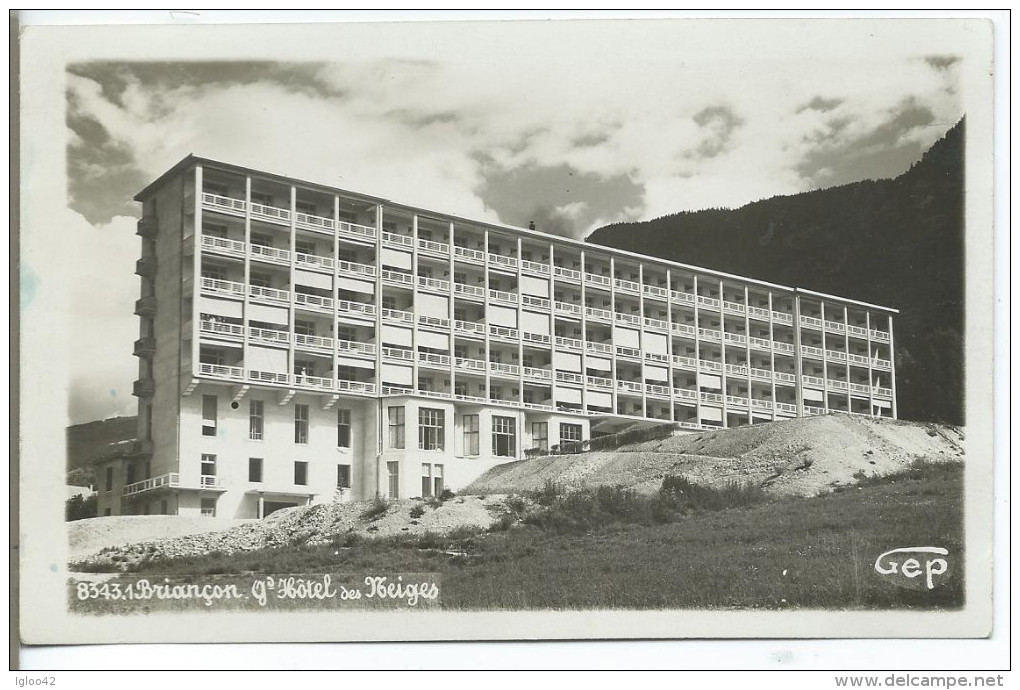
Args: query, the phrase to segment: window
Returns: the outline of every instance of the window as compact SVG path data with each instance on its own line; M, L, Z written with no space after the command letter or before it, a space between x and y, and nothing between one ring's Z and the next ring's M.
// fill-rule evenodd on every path
M295 461L294 466L294 484L301 486L307 485L307 467L308 463L303 461Z
M224 197L228 195L228 189L226 185L207 181L203 181L203 192Z
M441 496L444 490L443 477L443 472L444 466L440 464L435 464L433 467L432 479L433 477L433 495L438 497Z
M216 454L202 454L201 459L201 475L204 477L216 477Z
M338 261L344 261L352 263L357 262L357 254L354 250L346 249L339 249L337 253L337 257Z
M396 298L393 296L383 296L382 301L382 308L387 309L396 309Z
M296 201L295 207L297 212L300 213L310 215L316 215L316 204L308 202Z
M272 279L270 274L268 273L257 271L251 271L249 279L249 284L256 287L268 288L272 288Z
M161 500L160 505L160 514L165 515L169 514L168 504L168 500ZM107 509L107 514L109 514L109 509Z
M263 440L264 428L264 412L263 401L252 399L250 402L249 425L249 434L250 440Z
M399 498L399 463L395 461L388 461L387 465L388 483L387 481L388 497L392 499Z
M560 443L578 442L582 440L582 425L578 424L560 423L559 427L560 439Z
M263 458L249 458L248 473L248 481L259 483L263 481Z
M418 233L418 238L431 241L433 238L433 233L431 230L419 228Z
M456 382L454 386L454 392L456 396L468 396L468 384L463 382Z
M315 323L307 320L295 319L294 326L294 333L304 335L315 335Z
M252 231L250 235L250 244L254 246L267 247L272 247L272 237L270 234Z
M532 425L532 446L543 451L548 451L548 422L534 422Z
M135 467L133 463L126 463L126 475L125 484L130 484L134 483L135 479Z
M263 192L258 192L252 191L250 197L252 203L271 206L273 200L271 195Z
M426 450L442 450L444 446L445 411L429 408L419 408L419 449Z
M337 446L343 448L351 448L351 410L341 408L337 410Z
M347 464L337 464L337 488L351 488L351 466Z
M212 237L227 239L227 227L224 225L203 223L202 229L203 233Z
M111 516L111 508L106 508L104 511L104 516Z
M105 473L105 491L112 491L113 485L113 466L107 466Z
M217 396L213 395L202 395L202 436L216 436L217 420Z
M216 517L216 498L203 498L201 501L201 515L204 517Z
M295 240L295 249L298 253L310 255L315 255L316 246L314 242Z
M225 267L213 265L203 265L201 271L201 277L217 280L227 280L227 272Z
M405 411L403 407L396 406L388 408L389 442L389 447L393 449L403 449L405 446Z
M510 457L515 456L516 452L515 444L516 428L516 421L514 417L493 416L492 421L493 425L492 438L492 451L494 456Z
M427 463L422 463L421 492L421 497L429 497L432 495L431 490L431 464Z
M345 341L356 341L356 328L349 326L339 326L336 330L336 335L337 339Z
M470 456L475 456L479 455L479 415L463 415L464 429L464 454Z
M309 409L308 405L297 404L295 408L294 442L297 444L308 444L308 433Z

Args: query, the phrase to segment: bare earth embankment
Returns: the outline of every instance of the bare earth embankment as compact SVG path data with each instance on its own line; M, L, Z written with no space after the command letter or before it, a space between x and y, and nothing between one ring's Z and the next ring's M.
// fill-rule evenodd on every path
M229 554L296 545L316 546L343 540L401 535L446 534L460 527L487 529L504 514L505 496L541 490L549 481L564 491L601 486L621 486L650 494L657 492L666 476L685 475L693 484L718 485L732 482L757 484L777 496L814 496L850 485L863 476L882 476L903 470L919 457L935 463L962 459L962 432L950 427L835 415L829 415L709 432L679 434L660 440L633 444L610 451L535 458L492 468L458 496L440 503L401 499L381 506L370 502L322 504L279 511L262 520L240 521L171 517L94 518L69 524L71 560L116 567L154 558L192 558L215 552Z
M503 493L535 491L551 481L563 490L619 485L645 493L657 492L664 476L684 475L694 484L717 485L732 482L759 484L775 495L812 496L855 483L855 475L881 476L902 470L919 457L935 462L963 459L962 432L951 427L841 415L826 415L708 432L678 433L670 438L633 444L609 451L542 457L494 467L469 486L464 493Z

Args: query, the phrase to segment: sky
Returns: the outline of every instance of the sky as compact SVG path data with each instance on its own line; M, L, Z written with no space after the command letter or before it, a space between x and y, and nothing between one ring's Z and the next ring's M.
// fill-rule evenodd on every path
M71 359L70 423L135 412L130 386L138 367L129 354L139 326L131 311L139 289L133 266L141 247L133 228L140 211L133 194L189 153L378 196L441 212L525 227L532 220L540 230L578 239L609 222L647 220L679 211L740 206L759 199L901 174L963 116L958 57L912 46L827 41L761 31L760 46L735 46L660 26L636 33L631 25L606 22L553 29L537 24L529 31L392 32L320 60L89 61L69 63L65 72L69 243L81 254L74 329L80 340ZM108 356L112 348L127 354L122 360Z

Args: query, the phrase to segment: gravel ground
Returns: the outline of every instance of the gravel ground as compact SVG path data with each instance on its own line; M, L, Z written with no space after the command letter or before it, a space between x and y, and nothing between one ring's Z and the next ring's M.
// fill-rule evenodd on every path
M650 493L656 491L666 475L686 475L692 482L711 485L734 481L758 483L775 494L809 496L827 492L838 486L854 483L854 473L885 475L903 468L920 456L934 461L962 459L962 431L941 425L882 420L844 415L825 415L709 432L679 433L670 438L633 444L608 452L591 452L579 455L553 456L496 466L470 485L463 493L486 493L539 490L549 481L571 489L603 485L620 485Z
M69 552L69 560L78 560L107 548L116 547L141 541L225 530L250 521L221 519L203 517L151 516L123 516L90 518L67 523Z
M182 534L162 539L152 539L152 531L137 535L134 543L123 545L127 540L121 540L115 547L99 552L83 552L70 560L94 564L128 563L142 558L199 556L212 552L236 553L295 544L323 544L350 533L370 538L403 534L446 533L460 527L487 528L500 516L504 495L455 497L438 504L431 504L415 499L390 501L384 514L369 517L365 514L374 507L374 502L331 503L280 510L261 520L237 521L217 531L207 530L203 533ZM417 517L411 517L411 511L417 509L423 512ZM115 520L120 518L97 518L92 520ZM188 520L174 516L173 520ZM217 522L206 517L205 522Z

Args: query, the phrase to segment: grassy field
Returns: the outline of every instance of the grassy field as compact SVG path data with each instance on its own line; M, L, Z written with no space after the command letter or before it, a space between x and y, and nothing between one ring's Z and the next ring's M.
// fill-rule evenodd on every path
M698 608L739 609L889 608L948 609L963 605L962 464L922 465L892 478L862 480L861 485L816 498L764 501L756 495L733 494L741 507L713 506L663 517L628 503L613 520L591 518L591 502L552 497L543 516L501 531L361 541L353 538L322 547L292 547L235 555L211 554L200 558L142 563L132 573L167 576L235 573L398 572L436 572L442 576L442 607L455 609ZM953 573L932 591L899 588L872 570L877 555L898 546L945 546L953 558Z

